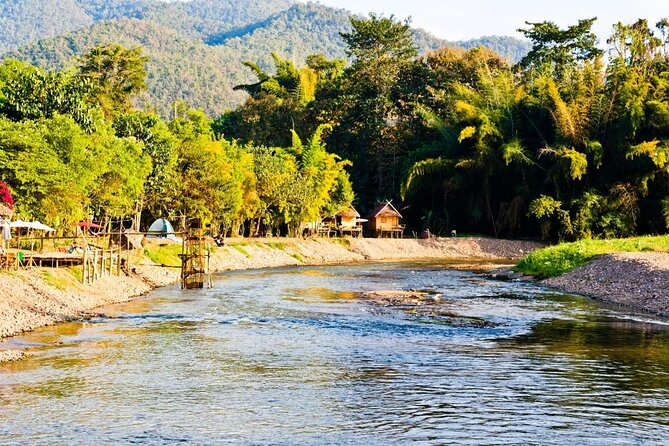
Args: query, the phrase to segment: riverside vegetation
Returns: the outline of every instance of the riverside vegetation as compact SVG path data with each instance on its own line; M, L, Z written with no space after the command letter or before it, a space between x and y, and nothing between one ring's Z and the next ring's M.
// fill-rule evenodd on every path
M93 48L75 60L75 70L45 70L11 59L0 66L0 176L11 187L19 217L42 220L63 230L79 219L91 214L100 219L130 217L146 221L159 216L198 216L225 234L298 234L303 223L331 215L355 202L364 213L382 198L403 199L402 209L412 230L442 234L451 229L500 237L539 236L549 241L666 233L669 222L669 21L652 26L645 21L614 25L606 62L591 28L594 18L563 29L549 22L531 23L523 31L533 44L530 51L516 66L484 47L468 51L446 48L420 56L410 23L371 14L368 18L351 18L349 30L341 34L351 62L312 54L303 67L280 54L273 54L273 72L251 61L245 63L258 81L235 87L249 96L243 105L214 118L184 104L175 104L170 119L135 104L147 87L146 69L153 62L138 48L127 49L114 43Z
M642 252L669 253L669 236L658 236L656 237L637 237L622 239L596 240L581 240L576 242L564 243L535 251L524 258L516 267L516 271L543 279L557 277L585 265L594 258L607 254Z

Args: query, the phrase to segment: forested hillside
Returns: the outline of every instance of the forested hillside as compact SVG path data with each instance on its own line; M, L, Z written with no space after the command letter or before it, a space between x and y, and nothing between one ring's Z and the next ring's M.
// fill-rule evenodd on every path
M234 84L246 81L248 74L243 70L240 57L227 48L219 46L211 47L199 41L187 39L175 31L146 20L127 19L120 21L115 20L102 22L75 34L44 40L11 55L39 66L53 69L74 66L76 62L76 56L84 53L92 47L110 42L117 42L128 48L141 47L150 60L148 64L148 91L136 99L138 105L156 109L165 116L170 115L174 101L184 101L196 105L210 113L220 112L244 100L244 94L232 90Z
M316 55L278 53L262 54L263 64L240 61L253 56L233 44L246 37L260 51L272 51L262 27L213 46L146 19L106 20L73 35L39 42L34 53L45 55L41 65L71 61L71 68L46 70L7 59L0 67L0 179L9 185L19 217L42 220L65 229L83 216L116 217L200 216L227 233L259 234L268 232L297 235L308 223L330 216L353 203L364 215L382 199L394 199L411 230L447 234L453 229L499 237L540 236L550 241L667 233L669 222L669 20L614 25L608 52L601 51L592 28L595 19L585 19L564 29L550 22L530 23L524 31L533 46L517 65L485 48L446 48L420 55L416 34L409 22L374 15L351 19L342 37L349 60ZM298 5L269 19L297 14L285 27L325 22L333 10L314 5ZM235 95L243 104L217 117L189 107L192 103L215 110ZM163 98L162 116L137 108L137 103L154 103L146 88ZM111 37L129 46L107 44ZM237 56L237 66L227 62Z
M21 45L41 39L60 35L89 26L100 20L133 18L150 20L194 38L199 38L206 41L222 33L258 22L291 6L294 2L290 0L199 0L170 2L158 0L0 0L0 52L16 48Z
M298 63L304 63L308 55L321 53L330 58L346 58L346 46L339 33L351 30L348 12L312 3L305 4L284 0L248 0L236 1L200 0L167 3L156 0L21 0L17 2L0 0L0 8L5 26L0 29L0 50L14 48L3 56L23 60L47 68L66 68L76 63L75 58L96 45L117 42L127 47L141 46L149 57L148 72L148 92L138 99L139 103L156 109L166 116L176 100L183 100L202 108L212 116L243 103L244 94L231 92L234 85L250 80L249 73L241 64L243 60L253 60L266 69L272 66L271 52L277 53ZM454 44L467 48L485 44L515 62L527 52L527 42L512 38L488 37ZM440 48L450 44L421 30L414 30L415 42L421 53Z

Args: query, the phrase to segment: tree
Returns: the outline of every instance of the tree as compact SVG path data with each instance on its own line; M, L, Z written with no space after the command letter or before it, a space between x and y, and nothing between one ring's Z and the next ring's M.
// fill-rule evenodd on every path
M569 26L565 29L562 29L554 23L549 21L539 22L525 22L531 27L518 29L527 38L532 41L533 46L529 53L520 61L519 66L525 70L539 70L546 69L553 73L560 78L565 75L565 71L577 63L594 59L603 53L597 46L598 38L591 30L592 26L597 18L579 20L578 24Z
M258 82L251 84L236 85L233 90L239 90L247 92L253 98L258 99L264 94L270 94L281 100L291 100L301 105L305 105L313 100L318 80L318 72L309 66L298 68L289 59L283 59L276 53L271 53L276 69L276 74L270 75L263 70L255 63L248 61L242 63L246 66L257 76Z
M152 169L145 181L143 195L136 210L136 215L139 219L142 210L146 209L152 217L156 218L168 215L175 209L177 183L176 168L177 162L176 139L164 122L155 114L137 111L121 114L115 118L113 126L117 136L125 138L133 138L142 144L142 153L150 157Z
M388 18L372 14L363 20L351 16L352 32L341 34L348 47L347 53L355 59L334 88L329 88L322 97L318 95L316 114L321 122L335 124L328 142L335 152L353 161L353 175L356 180L356 189L363 202L371 206L378 196L396 195L399 183L399 158L403 155L395 125L399 115L399 108L392 95L401 73L417 54L409 21L399 22L392 16Z
M93 48L79 60L79 71L81 75L88 79L94 87L93 92L98 102L107 114L113 114L120 111L128 111L132 106L131 99L140 93L146 90L146 65L149 60L139 47L127 49L117 44L110 44Z
M181 217L199 217L206 223L221 222L228 227L238 217L243 205L242 201L244 194L242 186L243 178L235 173L235 160L231 155L232 145L226 141L217 140L214 136L211 127L211 122L201 110L188 110L185 117L178 118L170 123L170 128L177 139L177 184L175 213Z
M95 117L89 102L92 87L86 79L64 72L50 72L16 61L6 60L0 68L0 114L14 121L33 120L44 118L50 118L57 114L70 116L78 123L88 129L92 128Z
M519 137L517 116L519 97L510 67L498 58L493 58L484 50L476 49L456 54L462 61L447 64L448 69L460 67L449 74L448 91L435 93L449 95L445 110L422 110L422 116L434 129L439 136L435 143L420 148L409 156L412 162L408 169L402 189L403 196L415 198L422 195L430 197L429 208L435 208L434 195L438 194L445 198L445 218L463 208L459 221L477 229L486 228L496 236L503 230L513 231L518 228L516 223L502 227L509 219L506 211L502 211L501 202L518 200L518 191L507 189L505 182L510 176L510 167L523 168L534 163ZM511 220L517 221L515 214Z

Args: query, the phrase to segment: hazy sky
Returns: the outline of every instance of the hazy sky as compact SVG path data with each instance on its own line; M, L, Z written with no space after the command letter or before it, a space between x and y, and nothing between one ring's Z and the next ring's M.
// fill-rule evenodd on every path
M414 26L426 29L438 36L450 40L458 40L479 37L483 35L518 35L515 30L523 26L525 21L538 21L551 20L562 26L575 23L580 18L598 17L597 23L593 29L605 41L610 34L611 25L619 21L631 22L639 18L648 18L653 24L663 17L669 17L669 0L505 0L344 0L319 0L322 4L344 8L356 13L366 14L370 11L387 15L394 14L400 18L412 17Z

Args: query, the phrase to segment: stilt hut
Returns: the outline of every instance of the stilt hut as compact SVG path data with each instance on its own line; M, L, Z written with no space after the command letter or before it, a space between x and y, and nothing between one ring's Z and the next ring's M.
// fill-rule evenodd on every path
M339 235L343 237L347 235L362 237L362 227L359 213L352 205L349 208L339 212L335 216L337 228Z
M388 237L393 238L402 238L405 226L400 224L400 222L403 217L399 212L392 204L390 199L379 204L372 212L369 216L369 230L372 235L378 238Z

